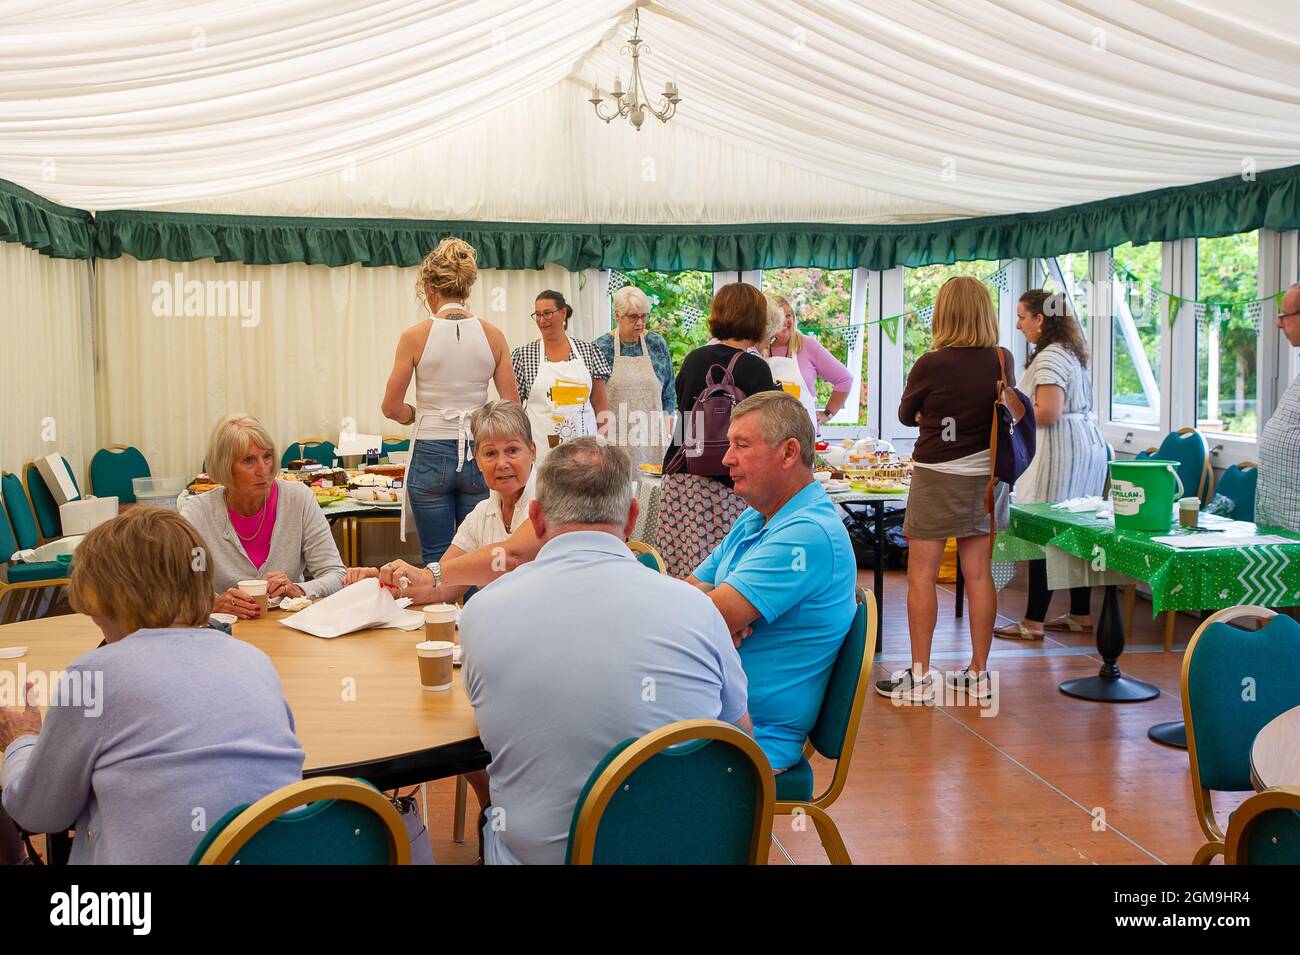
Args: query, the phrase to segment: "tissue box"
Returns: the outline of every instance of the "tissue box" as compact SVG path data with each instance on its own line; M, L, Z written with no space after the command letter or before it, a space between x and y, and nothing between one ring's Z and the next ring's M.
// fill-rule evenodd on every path
M116 496L69 501L59 506L61 524L64 535L69 536L86 534L95 527L117 516L120 502Z
M57 504L62 505L81 497L73 481L70 467L62 454L54 453L37 459L35 464L46 486Z

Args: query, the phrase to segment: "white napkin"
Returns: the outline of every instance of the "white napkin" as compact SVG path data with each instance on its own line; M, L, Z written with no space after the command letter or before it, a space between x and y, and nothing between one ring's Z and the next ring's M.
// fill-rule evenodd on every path
M410 598L395 599L388 590L381 588L376 578L367 578L343 589L328 597L318 601L310 607L280 621L283 625L323 638L332 638L370 628L389 627L404 630L415 630L424 624L423 614L405 609L411 602Z
M6 648L0 648L0 659L7 659L18 658L24 655L27 651L28 647L10 647Z
M1053 509L1061 509L1073 513L1095 512L1102 508L1105 503L1100 496L1089 496L1069 499L1052 505Z

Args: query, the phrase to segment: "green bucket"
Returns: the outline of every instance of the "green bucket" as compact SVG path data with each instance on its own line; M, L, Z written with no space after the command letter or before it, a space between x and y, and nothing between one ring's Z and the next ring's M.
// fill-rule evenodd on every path
M1177 472L1178 462L1152 459L1110 462L1111 494L1116 529L1168 532L1172 527L1174 502L1183 496L1184 489Z

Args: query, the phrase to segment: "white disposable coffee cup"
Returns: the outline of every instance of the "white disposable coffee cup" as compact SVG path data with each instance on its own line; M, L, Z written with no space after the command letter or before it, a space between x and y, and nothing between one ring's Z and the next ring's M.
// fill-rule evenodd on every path
M263 615L269 611L268 596L268 581L259 579L257 580L247 580L239 581L237 585L238 589L253 599L258 605Z
M445 603L429 605L423 608L425 620L426 641L455 643L457 634L456 621L457 609L455 605Z
M422 689L426 691L441 691L449 689L452 684L452 675L454 644L448 641L423 641L416 646Z

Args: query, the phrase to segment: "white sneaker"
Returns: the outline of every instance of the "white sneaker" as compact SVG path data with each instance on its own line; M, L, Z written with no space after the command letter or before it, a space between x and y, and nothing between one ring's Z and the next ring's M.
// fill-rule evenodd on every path
M898 703L932 703L935 696L934 675L927 673L923 680L917 681L909 668L894 674L894 678L879 681L874 685L877 693Z
M976 700L989 699L992 695L991 681L987 670L974 674L967 667L958 673L949 674L946 680L946 686L958 693L964 693L967 699Z

